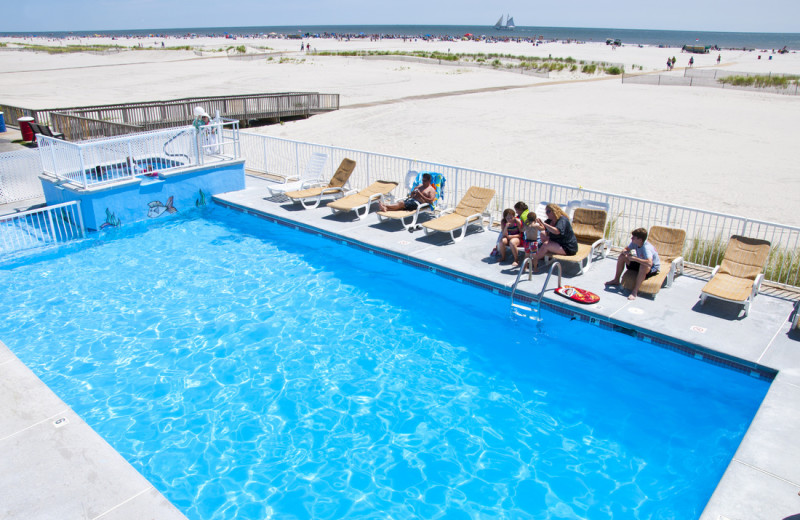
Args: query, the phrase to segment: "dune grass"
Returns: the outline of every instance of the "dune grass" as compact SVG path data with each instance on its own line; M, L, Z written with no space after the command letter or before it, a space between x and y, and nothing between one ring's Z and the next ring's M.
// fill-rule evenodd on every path
M41 45L35 44L17 43L26 50L38 52L45 52L49 54L62 54L84 52L93 52L116 51L128 50L130 48L117 45L77 45L55 46Z
M611 75L618 75L623 73L623 66L601 62L578 62L575 58L524 56L493 53L444 53L436 51L431 52L425 51L373 50L371 51L317 51L312 54L320 56L343 56L347 57L368 56L404 56L434 59L452 62L487 64L495 68L531 70L542 72L562 71L579 72L591 75L599 73Z
M744 76L739 75L735 76L729 76L722 78L718 78L717 81L722 84L728 84L732 86L743 86L759 88L781 88L785 89L792 85L796 85L800 84L800 76L794 75L781 76L763 75Z
M35 52L45 52L49 54L63 54L87 52L118 52L130 50L193 50L193 47L187 45L181 46L174 46L162 48L158 46L152 47L141 47L137 46L131 47L116 45L95 44L87 45L76 45L54 46L13 42L25 50ZM0 45L7 46L5 43Z

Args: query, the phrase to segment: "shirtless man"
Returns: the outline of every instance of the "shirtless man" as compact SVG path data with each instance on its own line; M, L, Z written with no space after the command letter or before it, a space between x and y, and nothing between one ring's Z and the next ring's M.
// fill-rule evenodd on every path
M402 210L415 211L420 204L430 204L436 198L436 191L434 187L431 183L432 178L430 174L424 173L422 176L422 184L414 187L409 197L402 201L391 204L385 205L381 202L380 207L380 211L393 211Z

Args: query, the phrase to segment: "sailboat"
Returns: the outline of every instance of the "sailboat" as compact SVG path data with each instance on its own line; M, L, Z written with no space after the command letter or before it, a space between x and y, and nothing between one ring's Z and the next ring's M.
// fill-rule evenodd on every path
M506 14L506 19L504 23L504 17L502 14L497 23L493 26L497 30L512 30L516 27L512 16Z

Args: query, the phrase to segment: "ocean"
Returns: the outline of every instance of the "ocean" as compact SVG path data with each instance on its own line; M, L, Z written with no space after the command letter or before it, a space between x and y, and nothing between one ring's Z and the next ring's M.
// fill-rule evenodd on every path
M497 31L492 25L472 26L417 25L367 25L307 26L286 26L218 27L121 30L107 30L50 32L0 33L0 36L30 36L61 37L98 35L109 36L184 36L194 34L200 36L221 35L241 36L270 34L323 36L338 35L363 36L380 35L387 37L436 37L459 38L465 34L484 35L488 37L517 39L572 40L588 42L605 42L607 38L618 39L629 45L659 45L667 47L680 47L687 44L717 46L721 48L778 49L785 47L792 50L800 50L800 33L760 33L651 30L599 28L549 27L518 26L512 31Z

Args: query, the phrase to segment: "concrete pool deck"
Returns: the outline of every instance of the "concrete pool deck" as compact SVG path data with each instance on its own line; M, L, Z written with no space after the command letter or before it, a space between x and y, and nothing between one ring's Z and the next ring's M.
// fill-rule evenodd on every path
M783 519L800 513L800 447L796 441L800 418L800 330L789 331L793 301L763 294L757 297L747 318L738 318L740 306L711 300L701 308L698 297L705 280L690 274L677 277L672 287L661 291L655 301L643 296L630 303L625 294L603 288L603 282L613 275L615 259L598 260L584 275L575 276L575 269L564 263L564 283L578 285L601 295L601 303L583 307L552 294L558 280L551 280L543 304L597 319L599 324L613 324L625 332L646 331L648 338L670 337L694 347L695 356L736 363L741 371L778 372L754 420L701 516L701 520L738 520ZM0 519L60 518L137 519L143 518L182 519L183 515L9 351L0 343L0 469L0 491ZM267 200L266 182L249 176L248 189L215 197L220 204L331 237L378 254L385 253L412 264L422 264L459 281L481 285L505 295L515 281L517 272L507 264L499 265L487 257L497 239L496 231L478 232L473 228L464 240L455 244L443 233L426 236L421 230L411 234L395 222L380 223L374 213L356 221L353 214L333 216L327 207L304 211L301 206ZM547 274L538 274L519 286L529 296L539 294Z

